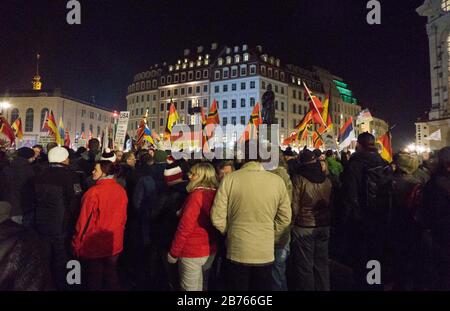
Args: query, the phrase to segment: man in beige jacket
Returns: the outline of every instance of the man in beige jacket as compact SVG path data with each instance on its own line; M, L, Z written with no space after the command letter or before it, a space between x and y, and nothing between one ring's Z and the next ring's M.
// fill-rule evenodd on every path
M247 161L241 169L225 176L217 192L211 214L212 223L222 234L226 235L227 256L227 265L225 273L229 290L271 290L272 278L272 268L274 260L274 249L275 243L279 243L289 229L291 221L291 212L290 199L283 181L279 176L266 171L258 161Z

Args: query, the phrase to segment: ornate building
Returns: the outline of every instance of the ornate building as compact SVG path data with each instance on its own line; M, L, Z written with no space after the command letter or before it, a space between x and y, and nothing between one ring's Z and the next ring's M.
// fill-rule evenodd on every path
M426 28L429 41L431 85L431 108L427 116L420 118L416 123L416 145L421 148L435 150L450 145L450 114L449 99L450 77L450 0L426 0L423 5L416 9L419 15L427 17L427 23ZM441 135L440 140L429 140L428 136L439 131Z
M351 116L355 117L361 109L348 86L343 79L317 67L308 70L292 64L283 65L279 59L264 52L261 46L250 47L245 44L241 46L220 46L214 43L208 48L201 46L193 50L185 49L182 57L174 62L153 65L146 71L135 75L133 83L128 86L127 108L131 113L129 128L129 134L134 137L140 121L148 108L149 114L149 127L162 135L165 125L170 99L174 102L183 123L196 124L200 122L199 107L203 106L206 112L212 101L217 100L221 125L232 124L247 124L255 103L261 103L261 99L269 84L275 94L275 118L280 127L280 139L287 137L309 109L309 100L302 86L303 81L322 101L331 89L331 110L336 138L340 126Z

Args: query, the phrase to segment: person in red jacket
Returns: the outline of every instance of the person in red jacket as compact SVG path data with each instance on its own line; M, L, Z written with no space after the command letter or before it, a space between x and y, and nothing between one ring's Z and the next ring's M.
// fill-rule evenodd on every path
M117 273L117 263L118 257L123 249L123 241L125 225L127 217L127 206L128 200L126 192L114 179L114 174L115 168L113 163L109 161L104 160L96 163L93 173L93 179L97 182L83 195L80 214L76 225L75 232L72 242L72 247L75 255L79 258L83 260L82 266L86 268L83 274L86 276L88 290L94 290L107 289L116 290L120 289Z
M217 247L217 237L218 233L211 223L210 216L210 212L215 196L218 183L216 176L214 167L208 163L200 163L193 166L188 174L189 179L189 183L187 187L189 194L181 211L181 218L168 255L169 264L179 262L180 286L182 290L189 291L199 291L206 290L206 285L207 273L214 259Z

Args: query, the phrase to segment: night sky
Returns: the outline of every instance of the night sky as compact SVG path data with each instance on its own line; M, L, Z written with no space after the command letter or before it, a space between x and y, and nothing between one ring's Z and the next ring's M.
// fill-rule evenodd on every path
M95 0L80 0L82 8L82 24L71 26L66 23L66 0L1 0L0 5L0 91L7 89L30 88L35 68L35 53L41 53L41 74L45 88L61 87L64 93L76 98L88 100L95 95L96 104L113 109L124 109L126 90L136 73L146 70L150 65L164 61L174 62L181 57L184 48L194 48L199 45L208 46L213 42L230 45L262 45L265 51L281 59L282 63L292 63L307 67L313 65L325 68L344 79L364 107L368 107L372 113L398 126L393 130L394 147L398 149L414 139L414 120L431 107L428 43L425 26L426 18L419 16L415 10L425 0L381 0L382 12L381 25L370 26L366 22L366 0L339 0L211 1Z

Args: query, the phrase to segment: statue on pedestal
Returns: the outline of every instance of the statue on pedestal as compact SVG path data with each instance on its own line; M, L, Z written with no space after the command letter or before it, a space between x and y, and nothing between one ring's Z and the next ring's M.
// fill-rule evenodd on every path
M265 124L270 125L274 123L275 115L275 106L274 102L275 96L274 92L272 90L272 85L268 84L266 92L263 94L262 99L262 114L263 124Z

